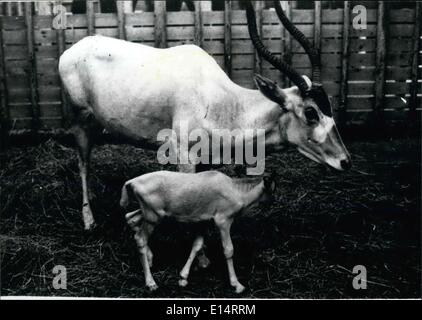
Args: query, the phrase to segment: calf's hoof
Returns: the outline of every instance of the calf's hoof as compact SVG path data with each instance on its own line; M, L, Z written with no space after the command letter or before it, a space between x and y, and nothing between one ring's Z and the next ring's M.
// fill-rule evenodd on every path
M239 284L235 285L235 290L236 294L238 294L242 293L245 289L245 288L242 284L238 283Z
M188 283L187 279L185 279L181 278L180 280L179 278L178 285L181 287L186 287Z
M210 264L210 260L204 255L200 255L202 256L198 257L198 265L199 267L204 269L208 267Z
M150 292L153 292L157 290L158 288L157 284L154 283L152 284L147 285L148 288Z

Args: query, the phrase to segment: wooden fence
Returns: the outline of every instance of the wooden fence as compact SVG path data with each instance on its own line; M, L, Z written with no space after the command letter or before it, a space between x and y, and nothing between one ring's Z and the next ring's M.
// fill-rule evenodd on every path
M225 11L202 11L198 4L195 12L165 12L164 2L156 2L155 12L148 12L125 14L120 8L117 14L95 14L88 3L87 15L68 15L65 30L52 29L54 16L34 16L30 2L25 4L25 15L21 17L0 16L1 68L1 122L3 130L49 130L63 127L67 117L66 98L62 90L57 68L59 56L62 52L87 35L96 34L120 38L157 47L169 47L186 43L196 43L210 53L235 82L246 87L253 87L253 73L258 72L288 86L282 75L267 63L258 59L248 35L245 12L241 10L231 10L230 2L226 2ZM335 103L336 112L342 114L341 125L368 123L374 114L384 121L416 121L421 108L421 3L414 9L388 10L388 3L379 2L378 9L367 9L367 29L357 30L352 26L353 14L350 2L345 2L343 9L323 9L317 0L314 10L286 9L295 25L321 49L322 77L325 88ZM303 74L310 75L310 63L302 48L286 33L273 10L263 10L257 1L258 27L265 44L275 53L284 55Z

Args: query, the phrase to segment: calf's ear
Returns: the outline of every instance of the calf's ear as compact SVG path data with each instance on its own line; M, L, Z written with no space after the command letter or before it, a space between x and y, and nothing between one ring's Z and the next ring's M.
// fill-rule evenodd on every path
M267 192L271 193L271 194L275 192L276 186L275 180L271 177L269 176L267 176L263 178L264 182L264 187Z

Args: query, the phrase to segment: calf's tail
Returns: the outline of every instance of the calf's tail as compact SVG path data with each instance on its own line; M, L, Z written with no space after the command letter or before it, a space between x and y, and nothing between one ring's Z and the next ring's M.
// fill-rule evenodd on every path
M130 193L132 192L132 188L130 182L126 182L122 188L121 194L120 205L122 208L126 208L129 204L129 191Z

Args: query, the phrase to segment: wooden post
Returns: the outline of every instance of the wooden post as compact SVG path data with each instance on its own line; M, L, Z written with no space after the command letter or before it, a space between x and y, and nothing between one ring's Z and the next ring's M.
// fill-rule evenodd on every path
M282 25L281 21L278 22L281 24L282 32L283 39L284 39L282 47L282 52L281 52L283 60L287 62L289 64L291 64L291 60L292 54L291 55L292 43L292 39L290 34ZM291 21L291 8L290 1L280 1L280 3L288 19ZM287 87L291 85L289 78L284 74L280 73L282 77L283 85L285 87Z
M30 64L29 72L30 88L30 97L32 108L32 130L36 131L40 128L40 123L39 119L40 111L38 103L37 90L37 74L35 54L34 45L34 36L33 15L32 17L33 9L33 2L25 2L25 16L27 43L28 60Z
M6 143L7 145L7 134L10 128L10 111L8 105L8 96L6 66L4 51L3 38L3 22L4 21L0 20L0 50L1 66L2 76L0 84L0 93L1 91L0 97L1 101L0 102L0 118L1 131L0 133L1 145L2 149Z
M382 110L384 98L385 79L386 49L386 36L385 5L384 1L378 1L377 25L376 60L375 85L375 98L374 111L375 121L382 124Z
M195 1L194 25L194 43L202 48L203 44L203 39L202 18L202 1Z
M322 10L321 1L314 1L314 46L320 53L321 43L321 32L322 14Z
M117 13L118 26L118 30L119 38L125 40L126 40L125 20L125 2L123 1L116 1Z
M340 101L339 110L340 124L345 124L346 120L347 103L348 83L349 56L350 26L350 1L344 1L343 22L343 29L342 52L341 72L340 95Z
M94 4L93 0L90 0L86 1L86 10L88 29L88 35L90 36L95 34L95 21Z
M416 2L415 13L415 18L413 38L413 52L411 65L412 69L411 79L412 81L410 89L410 93L409 116L412 124L415 124L417 121L417 116L416 112L417 104L417 97L418 89L420 86L418 83L418 65L420 65L419 57L420 55L419 53L422 49L420 46L420 38L422 34L421 28L422 24L421 22L422 18L422 6L421 2Z
M166 48L167 46L167 42L166 19L166 1L160 1L155 1L154 4L154 21L155 19L154 27L155 47L160 48Z
M228 76L231 77L232 71L232 45L231 40L232 36L231 27L231 1L226 0L225 3L224 22L225 26L224 31L224 52L225 66L225 70Z
M262 41L263 41L262 36L262 9L264 4L263 1L255 1L256 21L258 31L258 35L260 36ZM254 66L254 72L260 74L262 73L262 60L259 55L257 51L255 49Z

